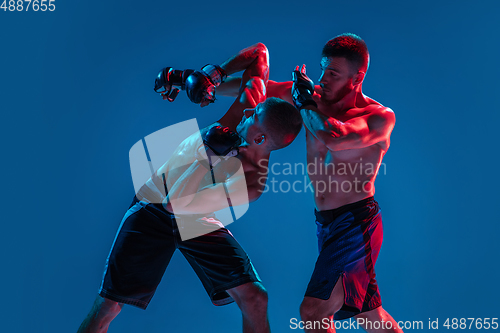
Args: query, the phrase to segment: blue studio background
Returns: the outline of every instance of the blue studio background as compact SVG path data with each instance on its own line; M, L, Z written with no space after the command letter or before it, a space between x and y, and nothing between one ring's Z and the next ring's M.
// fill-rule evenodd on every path
M329 39L343 32L355 32L365 39L371 54L371 65L364 84L364 93L395 110L397 119L391 147L384 160L388 173L378 176L376 198L384 211L384 243L376 268L384 306L397 320L427 322L439 318L440 325L448 318L500 318L498 282L500 278L498 236L500 229L498 214L498 142L496 131L500 118L496 101L499 51L497 18L500 8L497 1L270 1L235 2L231 1L56 1L55 12L0 12L0 97L2 149L2 174L0 251L1 255L2 332L75 332L90 308L99 286L104 263L120 220L134 195L127 153L135 142L159 129L194 117L202 127L219 118L231 103L231 98L219 98L215 105L202 109L190 103L183 92L173 104L162 100L153 91L153 80L161 67L199 68L207 63L219 63L246 46L262 41L270 50L271 80L289 80L292 68L305 62L310 78L318 79L321 46ZM272 332L290 332L290 319L299 317L298 308L317 256L312 197L310 193L266 193L230 229L250 255L270 295L270 317ZM176 253L152 302L146 312L126 305L108 332L239 332L242 318L236 305L213 307L200 282L182 255ZM305 162L304 130L289 148L273 153L273 162ZM304 177L276 175L275 179L293 181Z

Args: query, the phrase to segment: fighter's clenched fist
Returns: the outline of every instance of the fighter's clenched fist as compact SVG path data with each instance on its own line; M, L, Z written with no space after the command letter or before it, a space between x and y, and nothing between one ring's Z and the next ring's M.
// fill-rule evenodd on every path
M292 89L292 98L295 106L298 110L308 105L313 106L317 108L317 103L313 100L314 88L314 82L306 75L305 66L304 64L299 72L299 65L292 73L292 78L293 82Z

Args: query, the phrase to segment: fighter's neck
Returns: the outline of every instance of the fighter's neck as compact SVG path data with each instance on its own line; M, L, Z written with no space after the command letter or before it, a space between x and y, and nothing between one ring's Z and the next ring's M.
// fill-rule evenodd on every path
M266 150L257 148L258 147L246 147L246 148L242 153L244 156L246 160L255 165L262 167L268 163L270 156L270 152Z
M370 104L366 96L362 92L361 85L352 91L341 100L334 103L328 103L328 101L324 101L324 105L328 108L328 111L334 114L343 114L352 109L357 108L363 108Z

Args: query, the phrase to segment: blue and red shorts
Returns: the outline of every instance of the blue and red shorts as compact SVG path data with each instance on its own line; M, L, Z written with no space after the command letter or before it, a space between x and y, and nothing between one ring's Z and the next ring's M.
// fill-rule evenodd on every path
M335 209L315 212L316 218L319 254L313 273L307 288L305 296L313 297L325 300L329 299L332 291L338 279L342 277L344 292L344 303L340 310L334 314L334 320L342 320L363 312L369 311L381 306L381 298L375 276L374 266L381 247L383 236L383 229L380 209L373 196Z

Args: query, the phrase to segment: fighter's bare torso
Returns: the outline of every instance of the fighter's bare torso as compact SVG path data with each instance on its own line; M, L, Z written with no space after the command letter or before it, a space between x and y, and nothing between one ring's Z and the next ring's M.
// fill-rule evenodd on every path
M389 137L366 147L350 149L332 150L314 136L310 131L306 129L307 155L307 162L317 166L310 170L309 175L314 191L316 209L321 210L333 209L374 195L375 191L374 183L384 155L388 149L390 144ZM326 117L332 117L344 123L361 116L371 115L374 119L380 114L393 111L379 103L365 96L359 107L339 112L332 111L330 107L322 101L319 94L315 94L314 98L318 105L318 111ZM384 167L381 172L386 172Z
M211 127L220 125L222 124L216 122L200 130L200 133L193 134L184 140L175 151L170 159L165 163L156 171L157 175L161 180L164 174L167 188L169 190L193 162L196 158L196 152L200 147L201 142L199 136L204 137L206 133ZM242 166L244 173L247 187L250 189L260 186L257 181L267 170L266 166L262 165L262 162L256 163L253 158L252 154L243 147L240 147L237 158L231 158L218 164L214 168L214 174L216 182L220 182L229 178ZM199 190L213 185L213 181L211 173L207 171L199 186ZM263 191L249 191L249 197L250 201L256 200Z

